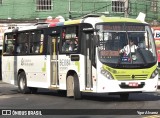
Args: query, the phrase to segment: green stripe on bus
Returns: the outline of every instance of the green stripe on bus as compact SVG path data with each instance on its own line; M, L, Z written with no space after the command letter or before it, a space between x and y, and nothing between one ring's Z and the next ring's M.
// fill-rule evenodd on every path
M44 62L44 67L42 68L42 72L46 72L46 62Z
M75 64L78 68L78 72L80 72L80 65L79 61L76 61Z

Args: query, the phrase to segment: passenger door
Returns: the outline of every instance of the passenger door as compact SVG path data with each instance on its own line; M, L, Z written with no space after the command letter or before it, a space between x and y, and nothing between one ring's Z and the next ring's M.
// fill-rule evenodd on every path
M92 55L93 47L92 49L93 41L93 33L83 33L83 37L85 41L84 44L84 49L86 50L85 53L85 74L86 72L85 77L85 83L86 89L90 89L93 88L92 73Z
M51 62L50 60L51 70L50 68L51 72L51 86L57 87L59 85L58 70L58 41L60 37L61 36L57 35L55 36L51 36L50 39L51 39L50 44L50 58Z

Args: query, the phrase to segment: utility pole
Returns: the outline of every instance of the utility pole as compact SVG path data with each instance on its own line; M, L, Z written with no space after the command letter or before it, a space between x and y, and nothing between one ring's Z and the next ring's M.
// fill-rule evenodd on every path
M69 0L69 19L72 19L71 12L71 0Z
M129 0L124 0L124 17L128 17L128 13L129 5Z

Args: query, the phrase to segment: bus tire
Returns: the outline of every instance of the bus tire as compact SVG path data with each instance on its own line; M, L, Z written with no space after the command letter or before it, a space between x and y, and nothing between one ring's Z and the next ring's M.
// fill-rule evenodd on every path
M18 76L18 88L20 92L24 94L29 93L30 93L30 90L27 86L27 84L25 72L21 72Z
M120 95L120 99L124 101L125 101L129 99L129 93L123 93L121 94Z
M74 76L68 76L67 79L67 97L74 97L75 100L80 99L81 99L81 94L79 84L78 78L76 74L72 75Z
M77 100L82 98L82 95L81 94L79 80L77 74L74 74L74 99Z

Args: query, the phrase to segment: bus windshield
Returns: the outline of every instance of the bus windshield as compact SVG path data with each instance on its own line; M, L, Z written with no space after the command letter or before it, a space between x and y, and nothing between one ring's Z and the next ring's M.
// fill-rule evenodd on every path
M101 62L108 65L112 67L123 68L141 68L150 67L154 65L156 63L157 59L156 54L155 45L151 31L150 27L146 24L134 23L105 23L101 23L96 25L96 28L99 42L98 51L99 58Z

